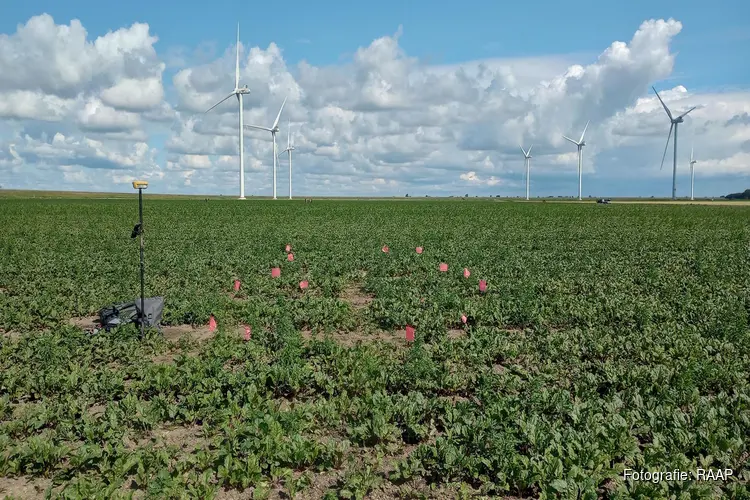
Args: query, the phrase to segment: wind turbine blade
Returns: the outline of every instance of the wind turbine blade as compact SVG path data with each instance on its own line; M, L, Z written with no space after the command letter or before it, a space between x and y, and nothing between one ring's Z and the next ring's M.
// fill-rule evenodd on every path
M695 109L696 109L696 107L692 107L687 111L679 116L678 118L681 118L685 116Z
M275 129L277 126L287 98L285 97L284 101L282 103L281 107L274 123L272 127L272 129Z
M576 145L578 145L578 142L577 142L572 139L568 137L563 135L563 138L567 140Z
M236 60L235 83L235 88L239 88L239 48L240 26L238 21L237 35L236 56Z
M691 143L691 148L690 163L693 163L693 159L694 159L693 155L694 151L693 145Z
M262 130L270 132L273 130L265 127L250 125L245 125L243 126L247 129L253 129Z
M671 137L672 130L675 124L671 124L664 152L660 168L660 170L662 170L667 150L669 145L669 141Z
M527 152L524 150L522 146L519 146L525 158L527 156Z
M532 145L527 152L527 156L528 154L530 158L530 154L533 147L533 145Z
M665 104L661 98L658 93L652 85L652 89L653 89L666 112L671 121L672 119L673 121L673 117L670 111Z
M291 131L290 120L288 120L288 139L287 148L291 147Z
M233 92L226 97L204 112L204 114L207 113L221 104L225 101L232 97L232 96L236 94Z
M587 121L587 123L580 138L579 143L582 143L584 138L585 133L589 124L589 121Z

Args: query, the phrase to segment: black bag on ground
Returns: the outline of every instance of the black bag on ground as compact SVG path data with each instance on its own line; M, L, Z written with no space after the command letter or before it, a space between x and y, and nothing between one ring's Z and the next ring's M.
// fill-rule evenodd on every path
M101 326L107 331L118 326L130 323L134 323L140 326L140 309L141 303L140 299L135 299L134 301L117 304L105 307L99 311L99 318ZM162 297L144 298L144 325L147 327L158 327L162 316L164 301Z

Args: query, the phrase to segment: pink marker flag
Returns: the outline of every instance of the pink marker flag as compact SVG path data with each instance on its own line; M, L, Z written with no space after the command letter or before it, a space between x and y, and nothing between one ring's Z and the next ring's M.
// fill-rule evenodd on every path
M448 268L448 265L445 263L440 263L439 266L439 270L442 272L447 272Z
M463 273L464 278L469 278L471 274L468 268L464 268Z
M462 315L461 318L462 323L466 324L467 322L467 317L466 315Z
M281 271L279 267L276 267L271 270L271 274L272 278L276 278L280 277L281 273Z
M303 290L308 288L309 284L307 280L304 280L299 283L300 290L301 289Z
M415 328L411 326L407 325L406 328L406 332L405 336L407 341L412 342L414 341L415 337Z
M213 315L211 315L209 321L209 331L213 332L214 331L216 330L217 326L217 324L215 319Z
M487 288L487 284L486 280L480 280L479 283L479 289L481 292L485 292Z
M240 280L234 280L234 291L236 292L240 290L241 283Z
M288 254L291 250L291 245L287 244L285 248L285 250Z
M244 329L244 339L245 341L249 341L251 338L252 333L252 329L251 326L245 325L243 325Z
M287 260L290 262L294 261L294 255L293 253L289 253L287 257Z
M384 253L388 253L389 251L389 247L386 245L385 244L382 248L382 250Z
M422 254L423 250L423 247L416 247L416 253L418 254Z

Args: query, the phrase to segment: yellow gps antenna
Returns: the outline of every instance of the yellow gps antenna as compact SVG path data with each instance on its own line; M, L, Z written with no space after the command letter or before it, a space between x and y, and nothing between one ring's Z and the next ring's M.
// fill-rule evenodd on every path
M144 275L145 271L144 256L144 244L143 221L143 212L142 193L144 189L148 188L148 181L137 180L132 182L133 188L138 190L139 212L139 222L134 228L130 238L134 238L140 235L140 287L141 291L140 296L140 310L139 319L141 340L144 336L145 320L145 282Z

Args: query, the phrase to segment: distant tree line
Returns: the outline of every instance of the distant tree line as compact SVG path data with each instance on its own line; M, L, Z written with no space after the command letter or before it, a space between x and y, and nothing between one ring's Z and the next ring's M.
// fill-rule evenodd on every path
M750 200L750 189L747 189L743 192L739 193L735 193L729 194L724 197L727 199L748 200Z

